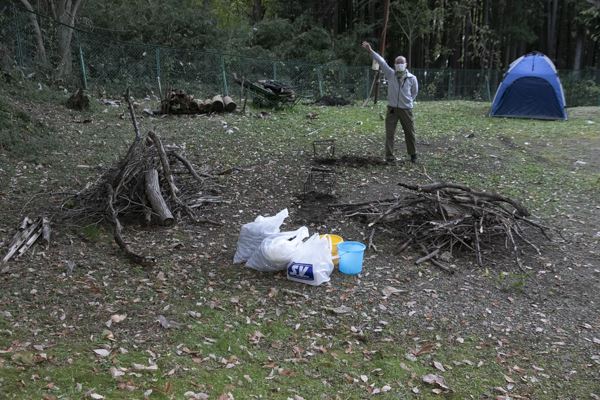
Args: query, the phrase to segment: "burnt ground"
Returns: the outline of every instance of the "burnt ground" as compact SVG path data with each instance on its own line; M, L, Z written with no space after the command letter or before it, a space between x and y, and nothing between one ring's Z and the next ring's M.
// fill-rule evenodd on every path
M554 242L540 241L542 256L532 251L523 256L527 273L518 269L508 251L493 254L485 268L477 267L471 254L451 260L458 270L452 276L427 263L415 266L416 252L397 252L398 243L385 232L374 235L377 251L366 252L364 272L356 278L334 272L330 283L317 289L288 282L283 274L262 274L231 263L240 226L260 214L273 214L286 206L291 214L282 229L290 230L306 224L312 232L341 234L344 238L368 242L370 231L362 222L342 217L327 207L332 203L386 198L403 193L396 182L423 183L427 176L457 179L474 171L491 171L516 156L542 164L541 169L554 167L556 160L540 150L549 147L541 140L533 145L515 142L505 133L492 143L491 136L456 134L430 137L420 145L422 158L418 164L384 165L376 155L381 137L375 135L363 154L343 148L336 149L337 159L326 165L335 169L336 182L330 193L326 195L304 194L303 182L311 166L324 164L312 160L309 136L268 149L269 143L278 141L260 133L244 136L244 124L256 123L253 117L232 116L227 122L218 117L142 119L144 128L154 127L167 142L186 143L188 158L214 172L236 167L213 183L230 203L206 208L206 217L222 222L222 226L194 225L184 218L173 228L147 228L134 222L126 227L125 236L133 249L156 256L159 262L152 268L133 267L118 250L107 228L54 226L55 235L49 248L37 246L20 259L11 263L10 272L1 276L0 308L6 329L19 333L18 342L56 343L98 335L109 315L126 311L130 317L121 324L121 336L134 343L153 343L160 348L164 334L155 317L185 302L210 301L214 290L217 307L232 296L265 296L274 287L304 294L306 303L313 308L347 306L354 310L349 316L323 316L325 325L338 324L340 319L370 335L379 336L383 321L392 321L394 340L419 343L420 338L442 338L450 343L472 338L495 350L496 362L510 372L525 368L515 392L526 398L537 398L547 389L568 398L569 381L595 382L600 376L600 201L591 189L563 190L562 177L544 182L543 195L554 194L548 201L561 206L545 208L532 187L525 192L544 223L555 228ZM61 146L31 162L15 162L2 173L0 238L8 238L22 217L48 208L47 193L79 189L119 158L132 136L123 108L98 111L90 124L80 124L81 117L58 106L36 105L43 121L60 128L56 134ZM592 169L600 165L600 137L596 134L579 141L569 138L562 141L562 156L574 171L580 168ZM488 153L473 160L463 146L470 147L475 139ZM389 286L402 290L398 295L382 296L382 289ZM223 133L226 124L238 126L241 132ZM531 368L545 362L545 373ZM452 173L445 171L443 156L447 158ZM599 113L593 110L590 118L599 123ZM593 383L586 390L593 394Z

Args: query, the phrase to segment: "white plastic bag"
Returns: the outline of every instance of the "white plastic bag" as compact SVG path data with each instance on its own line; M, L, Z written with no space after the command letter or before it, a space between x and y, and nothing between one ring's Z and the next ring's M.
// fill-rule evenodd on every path
M319 234L315 234L306 241L302 243L296 250L292 257L292 261L288 264L287 273L287 278L290 280L317 286L330 280L330 276L334 268L332 260L331 251L327 238L320 238Z
M309 235L308 228L304 226L294 231L282 232L268 235L261 243L258 249L252 255L245 266L255 269L259 271L270 272L285 270L295 251Z
M284 219L288 217L288 211L287 208L278 213L274 216L267 217L259 216L252 222L242 225L235 255L233 261L235 263L240 263L248 260L258 248L265 237L270 234L279 233Z

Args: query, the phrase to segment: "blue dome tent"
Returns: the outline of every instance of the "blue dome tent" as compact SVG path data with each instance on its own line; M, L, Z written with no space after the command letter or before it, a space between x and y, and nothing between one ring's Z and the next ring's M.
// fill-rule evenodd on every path
M534 52L525 55L512 62L496 92L489 116L504 117L531 118L536 119L567 120L566 106L564 94L555 66L549 58L542 53Z

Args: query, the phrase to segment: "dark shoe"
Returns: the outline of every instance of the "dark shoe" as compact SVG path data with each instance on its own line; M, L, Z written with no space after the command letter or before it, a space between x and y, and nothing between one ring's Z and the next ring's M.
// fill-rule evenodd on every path
M417 154L413 154L410 159L412 163L416 163L417 161Z
M394 158L392 159L386 159L384 160L385 164L392 165L398 165L403 163L402 160L401 160Z

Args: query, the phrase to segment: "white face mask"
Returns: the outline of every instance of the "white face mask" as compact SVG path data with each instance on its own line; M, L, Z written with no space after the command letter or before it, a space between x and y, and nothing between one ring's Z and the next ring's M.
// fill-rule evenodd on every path
M398 63L400 64L395 64L395 67L396 71L403 72L406 70L406 63Z

